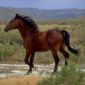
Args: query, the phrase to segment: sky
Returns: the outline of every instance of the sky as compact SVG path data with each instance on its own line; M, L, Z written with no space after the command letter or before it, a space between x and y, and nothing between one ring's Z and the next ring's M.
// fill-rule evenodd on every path
M46 9L67 9L72 8L85 9L85 0L0 0L0 7L9 7L22 8L31 8L29 7L33 8Z

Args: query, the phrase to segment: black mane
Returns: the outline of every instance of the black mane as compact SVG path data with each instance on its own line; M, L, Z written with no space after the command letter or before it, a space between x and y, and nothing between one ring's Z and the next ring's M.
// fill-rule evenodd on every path
M30 30L38 30L38 26L37 25L34 21L30 16L26 16L22 15L23 16L19 15L18 17L22 20L23 20L24 23L28 25L29 28L30 26Z

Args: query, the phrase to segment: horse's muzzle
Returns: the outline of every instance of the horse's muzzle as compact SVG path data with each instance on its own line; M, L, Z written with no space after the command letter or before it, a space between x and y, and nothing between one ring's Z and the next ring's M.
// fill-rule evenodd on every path
M5 30L3 31L8 32L8 29L6 28L3 29Z
M5 27L4 30L6 32L10 31L11 29L12 28Z

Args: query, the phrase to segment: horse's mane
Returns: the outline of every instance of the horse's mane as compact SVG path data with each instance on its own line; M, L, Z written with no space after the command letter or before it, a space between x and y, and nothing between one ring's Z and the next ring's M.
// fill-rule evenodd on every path
M33 30L38 30L38 26L37 25L34 21L30 16L19 15L19 18L23 20L24 23L28 25L28 27L31 27L28 29L35 31Z

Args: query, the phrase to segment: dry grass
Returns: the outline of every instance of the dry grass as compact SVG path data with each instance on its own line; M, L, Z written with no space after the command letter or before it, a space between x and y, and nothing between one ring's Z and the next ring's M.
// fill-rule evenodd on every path
M12 78L0 79L0 85L36 85L37 84L40 79L41 81L41 78L39 77L34 76L31 76L27 77L16 77Z

